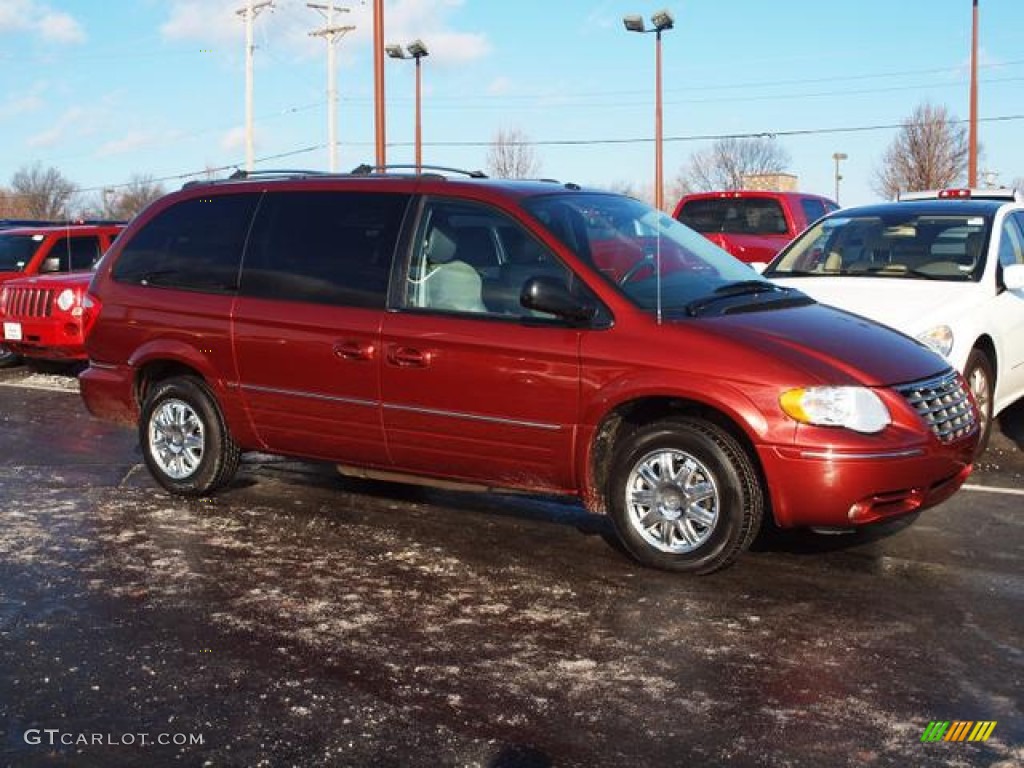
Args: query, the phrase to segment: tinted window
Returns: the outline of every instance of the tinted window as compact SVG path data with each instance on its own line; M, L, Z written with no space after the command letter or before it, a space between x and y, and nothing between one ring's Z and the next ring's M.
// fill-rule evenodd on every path
M159 286L211 292L230 292L236 290L242 252L254 210L259 199L258 192L184 200L163 211L153 219L126 244L113 268L112 276L116 280Z
M0 235L0 271L21 271L29 262L43 241L43 236L21 235Z
M376 308L385 306L392 258L401 224L409 199L407 195L354 192L289 192L268 194L260 207L245 260L241 288L242 294L255 297Z
M697 199L685 203L679 215L679 220L690 228L702 233L720 232L725 233L758 235L773 234L786 234L787 226L782 208L778 201L768 198L722 198L720 199Z
M43 264L46 269L39 270L43 272L61 272L89 270L101 254L100 243L98 237L92 236L82 237L61 238L55 242L47 256L47 262L55 259L56 263Z

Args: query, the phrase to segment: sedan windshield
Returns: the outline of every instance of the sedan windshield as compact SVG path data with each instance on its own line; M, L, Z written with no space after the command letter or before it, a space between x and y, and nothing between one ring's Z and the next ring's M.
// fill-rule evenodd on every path
M818 222L790 244L764 272L765 277L812 276L869 276L956 281L978 281L984 271L990 216L978 214L912 214L896 203L890 210L877 208L867 215L840 212Z
M22 271L29 262L42 242L44 238L31 235L0 235L0 271Z
M780 295L786 292L759 276L750 268L676 220L635 199L613 194L572 193L531 197L523 205L585 263L590 265L634 304L645 310L694 313L719 300L758 302L768 295Z

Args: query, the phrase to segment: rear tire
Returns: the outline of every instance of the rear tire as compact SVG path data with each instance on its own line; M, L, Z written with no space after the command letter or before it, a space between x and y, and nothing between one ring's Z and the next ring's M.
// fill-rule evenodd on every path
M760 527L764 506L765 493L751 458L735 438L716 424L697 418L675 418L640 427L623 441L615 453L607 491L607 507L625 551L645 565L666 570L704 574L723 568L749 547Z
M990 436L993 419L993 403L995 382L993 368L988 356L982 351L978 349L973 349L969 356L965 367L964 376L968 386L974 396L979 410L981 434L975 456L977 460L986 450Z
M145 463L156 481L173 494L188 496L199 496L211 493L228 483L237 471L240 458L240 450L229 434L215 398L203 382L193 377L176 377L155 384L148 393L143 404L139 426L139 437Z

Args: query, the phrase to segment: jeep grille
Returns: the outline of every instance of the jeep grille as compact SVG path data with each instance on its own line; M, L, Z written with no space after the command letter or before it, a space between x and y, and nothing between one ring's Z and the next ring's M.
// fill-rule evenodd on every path
M53 290L41 288L15 287L7 287L7 311L8 316L17 317L49 317L52 313Z

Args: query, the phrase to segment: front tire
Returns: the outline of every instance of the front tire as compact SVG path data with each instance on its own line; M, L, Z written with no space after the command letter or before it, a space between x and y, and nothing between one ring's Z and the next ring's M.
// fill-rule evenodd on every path
M156 481L173 494L188 496L199 496L211 493L229 482L237 470L241 453L228 432L221 413L212 394L201 380L190 377L176 377L155 384L148 393L143 404L139 426L140 443L145 463Z
M986 450L990 436L993 418L993 406L995 378L991 362L986 354L980 350L975 349L970 353L965 367L964 376L977 404L981 421L980 428L980 438L975 458L980 457Z
M21 362L21 357L14 352L9 346L0 343L0 369L3 369L13 367L17 365Z
M717 425L699 418L676 418L641 427L625 439L616 452L608 486L608 508L620 540L627 551L642 564L666 570L704 574L729 566L751 543L761 524L765 495L758 474L747 452L732 435Z

